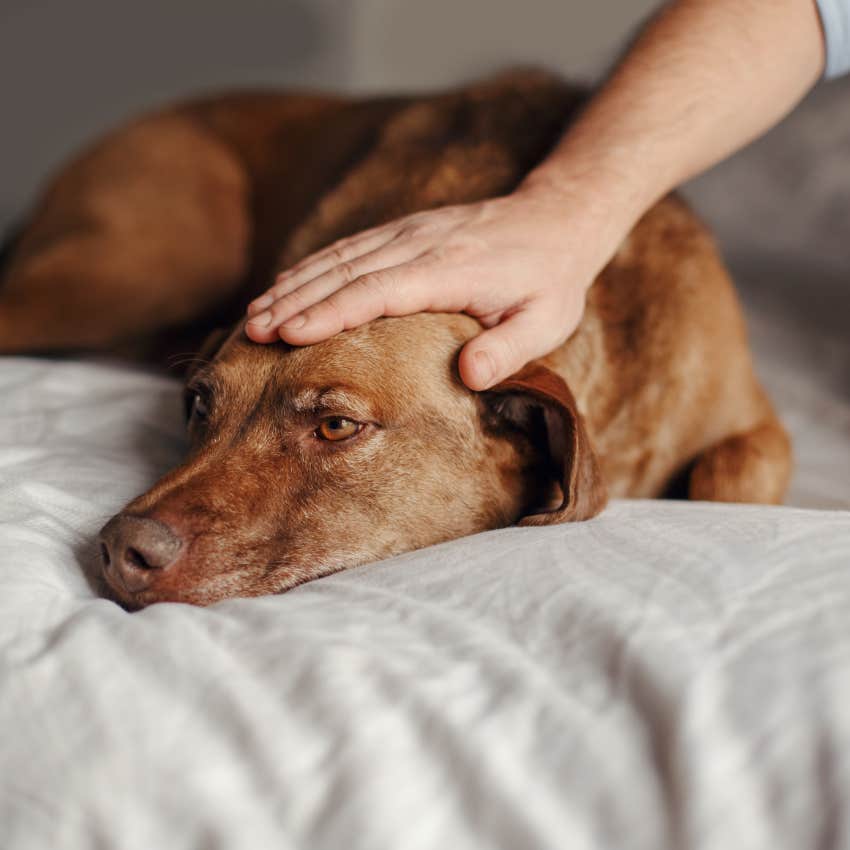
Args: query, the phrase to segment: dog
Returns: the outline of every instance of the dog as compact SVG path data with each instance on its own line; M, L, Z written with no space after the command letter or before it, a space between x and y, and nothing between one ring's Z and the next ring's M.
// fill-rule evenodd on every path
M201 350L186 374L186 408L191 447L187 460L110 520L101 531L102 579L110 595L131 610L163 600L206 605L228 597L278 593L331 572L487 529L586 520L601 512L609 497L656 497L678 492L698 500L781 502L791 470L790 442L753 371L742 313L728 275L707 230L679 198L669 195L646 213L589 290L585 316L576 333L561 347L485 393L470 392L457 377L457 351L482 328L467 315L427 314L381 319L306 348L254 344L244 334L244 306L268 286L275 272L341 237L405 214L507 194L552 147L585 100L585 93L542 71L511 72L452 92L424 96L359 99L296 93L235 93L183 103L134 121L92 146L55 177L24 224L6 263L0 288L0 352L98 350L163 363L174 350Z

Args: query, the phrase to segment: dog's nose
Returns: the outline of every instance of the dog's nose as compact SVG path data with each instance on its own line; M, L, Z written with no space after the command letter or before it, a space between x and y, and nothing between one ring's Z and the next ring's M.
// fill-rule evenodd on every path
M115 574L128 591L135 592L145 589L152 583L157 573L170 567L178 558L184 542L168 525L156 519L119 514L111 519L100 532L101 555L105 572Z

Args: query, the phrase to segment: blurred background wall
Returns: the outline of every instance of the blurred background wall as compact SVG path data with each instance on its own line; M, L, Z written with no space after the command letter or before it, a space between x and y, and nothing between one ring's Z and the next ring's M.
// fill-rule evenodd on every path
M45 174L88 138L136 111L182 95L216 88L260 85L315 86L358 91L425 88L450 84L513 63L547 64L575 77L593 78L606 66L629 33L653 5L653 0L143 0L0 0L0 102L3 106L0 166L2 170L0 225L24 208Z
M144 0L0 0L0 229L26 210L42 181L63 159L97 134L138 111L178 97L214 89L259 86L306 86L365 92L448 86L511 64L542 64L581 80L598 79L658 0ZM813 302L801 288L801 282L820 280L818 304L826 321L843 322L844 311L835 311L835 299L848 299L850 204L850 78L820 86L801 109L767 137L687 188L688 194L714 226L740 280L755 256L761 270L769 260L783 275L759 274L765 293L775 294L780 276L808 310ZM786 271L794 266L800 271L791 279Z

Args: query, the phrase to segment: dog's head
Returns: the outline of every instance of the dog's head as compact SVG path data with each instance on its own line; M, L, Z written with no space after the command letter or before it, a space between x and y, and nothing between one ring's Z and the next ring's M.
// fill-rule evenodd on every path
M467 316L424 315L380 320L306 348L250 343L238 327L189 378L186 391L188 425L192 448L188 460L114 517L101 532L103 576L118 600L132 608L163 600L208 604L227 597L276 593L331 572L464 535L520 521L531 524L583 519L600 511L606 495L581 417L566 384L544 366L535 364L487 393L471 393L458 378L456 364L459 347L481 328Z

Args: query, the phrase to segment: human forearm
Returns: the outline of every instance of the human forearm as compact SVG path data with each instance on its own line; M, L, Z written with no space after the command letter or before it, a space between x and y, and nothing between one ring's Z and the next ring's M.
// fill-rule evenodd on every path
M547 160L527 177L522 188L566 193L571 202L583 201L610 221L611 230L627 229L646 208L673 187L708 168L770 128L789 112L820 77L824 60L823 40L815 0L680 0L665 6L641 33L615 71Z

